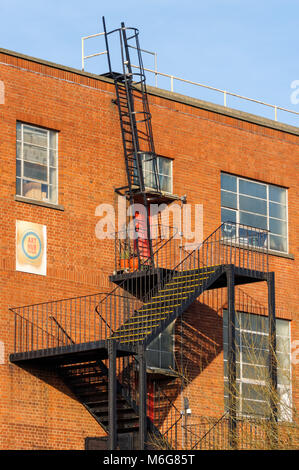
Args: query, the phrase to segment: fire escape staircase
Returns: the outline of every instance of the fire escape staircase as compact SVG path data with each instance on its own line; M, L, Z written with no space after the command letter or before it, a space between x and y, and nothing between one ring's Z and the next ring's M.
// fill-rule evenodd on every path
M231 288L235 285L268 280L268 251L266 247L267 234L263 231L235 224L224 223L199 246L180 261L175 256L172 260L167 257L168 269L165 276L146 292L137 296L137 288L132 288L134 282L140 287L140 271L136 270L131 273L126 273L125 278L130 277L133 283L127 284L127 278L110 292L11 309L15 316L15 351L10 357L10 361L23 367L32 364L56 370L68 387L103 428L108 432L110 428L111 392L109 388L110 350L114 347L115 357L115 388L114 392L117 435L132 433L136 437L140 431L140 418L142 410L142 398L139 386L141 366L139 362L140 351L145 351L147 346L171 323L183 314L194 301L206 290L225 287ZM159 436L158 427L146 416L146 430ZM171 239L155 253L156 257L171 244L180 240ZM234 274L233 283L228 286L228 274L233 269ZM150 278L152 274L151 268L141 272L143 276Z
M149 236L150 250L150 259L143 259L135 243L139 262L138 268L115 277L116 288L109 292L11 309L15 318L15 343L14 352L10 357L10 361L23 367L33 364L56 371L77 399L91 414L109 435L110 448L121 447L120 435L132 433L135 447L144 448L147 430L159 437L158 427L146 413L146 348L169 324L182 315L195 300L206 290L227 287L230 294L230 309L233 313L233 291L234 285L268 280L267 235L265 231L226 222L213 232L198 248L182 256L181 241L171 237L155 251ZM143 203L147 209L152 195L155 201L161 201L156 155L152 136L151 119L147 99L144 72L138 38L138 30L121 25L120 29L108 33L103 19L110 76L114 82L123 143L128 185L118 189L124 192L131 203L138 201ZM112 33L118 34L121 46L122 70L119 74L113 71L108 39ZM144 160L150 164L154 180L151 185L151 190L147 189L144 169ZM134 73L130 55L132 48L138 55L138 73ZM147 216L148 235L150 231L150 222Z

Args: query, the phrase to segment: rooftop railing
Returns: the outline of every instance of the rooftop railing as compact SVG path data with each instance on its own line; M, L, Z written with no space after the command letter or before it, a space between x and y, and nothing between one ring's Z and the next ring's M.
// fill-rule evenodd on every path
M207 90L215 92L222 97L222 102L224 107L229 107L234 108L233 104L228 101L229 97L237 99L241 106L241 110L247 112L246 105L253 103L262 107L263 110L272 110L272 120L284 122L285 120L278 119L278 113L280 117L283 112L289 118L297 119L294 125L298 127L299 119L299 112L291 110L281 106L252 98L247 97L237 93L218 88L198 82L189 80L175 76L171 74L160 72L157 67L157 54L158 53L144 49L140 50L145 54L151 55L154 59L154 68L144 68L144 71L154 77L154 86L158 88L158 77L163 78L168 80L170 92L174 92L177 91L176 85L185 84L189 87L194 89ZM82 70L85 70L85 63L86 59L89 59L107 54L106 50L102 52L98 52L91 54L85 54L85 42L89 39L104 36L104 33L98 33L87 36L81 38L81 50ZM138 69L137 65L132 64L132 67ZM190 96L193 96L192 91Z

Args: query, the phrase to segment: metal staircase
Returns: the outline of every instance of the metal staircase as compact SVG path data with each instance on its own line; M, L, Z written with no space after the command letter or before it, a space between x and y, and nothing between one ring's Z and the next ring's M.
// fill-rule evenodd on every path
M138 434L143 433L140 441L146 442L146 432L150 431L159 437L159 432L146 411L146 365L144 361L145 349L168 325L185 312L188 308L204 291L227 286L231 318L234 325L233 290L234 285L269 280L267 239L264 231L234 224L225 223L213 232L203 243L180 261L178 256L161 256L162 250L168 253L169 245L181 242L173 237L156 251L155 260L164 260L162 271L164 275L156 276L156 267L124 274L122 282L109 293L102 293L12 309L15 316L15 343L14 352L10 357L11 361L23 367L33 363L40 366L55 369L77 398L109 434L114 433L114 447L118 445L120 434L133 433L135 446ZM233 382L235 361L232 356L231 362ZM231 344L232 352L234 347L232 330ZM275 377L275 366L272 371Z
M108 418L109 410L108 387L108 370L102 361L90 361L77 363L73 361L70 363L57 366L57 372L68 387L102 427L108 432ZM121 385L118 381L117 388L117 428L119 434L134 432L138 432L138 411L131 402L131 405Z
M232 386L235 380L234 325L234 285L269 280L267 236L265 231L238 224L224 223L207 237L201 245L185 256L182 251L181 238L177 239L174 232L155 249L151 236L149 205L152 200L160 202L164 199L160 191L156 156L147 97L144 71L137 28L128 28L122 23L121 28L108 32L103 18L104 29L110 77L114 81L123 144L127 179L127 185L117 189L120 194L125 194L130 203L141 202L146 210L146 219L139 222L143 232L147 230L147 238L140 244L138 238L128 250L138 257L138 266L128 270L119 270L110 278L117 286L110 292L78 297L11 309L15 318L15 340L14 351L10 358L11 362L23 367L33 364L54 369L78 399L109 435L109 449L124 448L119 436L132 433L133 448L145 449L148 431L159 439L169 437L172 423L162 435L147 412L146 360L145 349L169 324L182 315L195 300L206 290L227 287L229 293L230 339L229 375ZM121 71L115 72L110 50L110 35L117 35L120 43ZM130 54L132 50L136 51L138 73L134 72ZM275 382L275 363L271 370ZM122 266L117 259L116 266ZM271 325L273 335L274 328L272 320Z

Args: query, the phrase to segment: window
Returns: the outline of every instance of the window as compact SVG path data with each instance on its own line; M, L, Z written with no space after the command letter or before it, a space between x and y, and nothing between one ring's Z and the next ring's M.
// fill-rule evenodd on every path
M172 160L168 158L160 156L157 156L157 169L160 187L160 191L161 190L168 193L172 193ZM145 153L141 155L145 186L148 188L156 189L156 183L153 162L150 158L149 154Z
M17 127L16 184L16 194L28 198L57 204L57 181L58 177L57 164L57 145L58 143L57 132L38 127L25 124L18 122Z
M268 317L261 316L242 312L236 312L237 323L236 328L237 385L237 394L238 411L240 415L266 417L269 413L269 394L267 385L268 371ZM277 337L277 350L276 352L278 364L278 388L280 400L279 415L279 420L292 421L291 404L291 377L290 344L290 322L286 320L276 319ZM228 355L228 312L224 309L223 316L223 338L224 360L225 400L225 405L228 409L228 377L227 361Z
M221 175L221 218L222 222L234 222L262 229L269 230L268 247L272 250L283 252L288 252L287 239L287 193L286 189L273 185L260 183L231 175L223 173Z
M173 322L162 332L150 344L147 349L147 363L148 367L164 369L174 368L174 326L175 322Z

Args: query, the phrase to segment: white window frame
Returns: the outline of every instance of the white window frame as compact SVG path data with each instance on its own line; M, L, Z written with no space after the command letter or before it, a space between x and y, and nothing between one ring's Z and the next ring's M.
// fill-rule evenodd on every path
M268 332L263 332L250 329L246 329L241 326L236 328L239 332L240 343L236 345L239 353L240 361L236 361L239 365L240 375L237 379L238 389L240 391L239 408L237 412L239 416L248 417L257 416L262 417L259 415L249 414L243 413L242 406L242 384L248 384L266 386L266 380L247 378L243 377L243 367L247 365L255 367L265 367L258 364L247 363L243 361L243 354L242 333L256 334L268 337ZM288 353L278 350L277 353L283 353L288 356L289 368L287 372L290 382L288 386L282 383L278 383L278 389L281 400L282 398L282 390L286 390L288 394L290 410L292 407L292 384L291 379L292 375L291 360L291 347L289 347ZM283 417L280 413L279 421L291 422L293 417L289 414L288 416L284 413ZM291 322L287 320L283 320L288 323L288 334L289 344L291 344ZM223 337L223 349L228 352L228 343L225 342ZM255 316L256 314L241 311L237 314L243 314ZM261 403L265 403L265 401L256 399L250 399L250 401ZM224 373L224 378L225 382L228 382L228 377ZM282 336L277 333L276 337L286 338L286 336ZM224 365L228 360L224 358ZM229 396L225 394L225 399ZM268 351L268 349L264 349L264 351ZM222 313L225 314L225 313L226 309ZM276 319L281 320L283 319Z
M20 180L20 195L17 191L17 184L16 187L16 194L19 196L24 197L23 185L24 181L31 181L36 183L41 184L47 185L48 189L48 198L35 199L39 201L44 202L56 205L58 204L58 132L51 129L46 128L17 121L16 126L20 125L21 139L18 139L18 133L16 136L16 143L19 143L21 148L20 151L20 155L16 154L16 161L21 161L21 174L20 176L16 174L16 180ZM36 129L40 129L47 132L47 181L40 180L30 177L24 176L24 156L24 125L28 128ZM50 168L54 168L55 170L56 199L52 201L49 197L50 189ZM50 150L54 150L56 154L56 167L50 165ZM55 142L55 148L50 147L50 132L55 133L56 137ZM37 144L32 144L38 148L45 149L45 147Z
M157 175L159 179L160 177L161 176L165 176L170 179L170 191L166 191L160 188L164 193L169 194L173 194L173 160L170 158L164 156L158 155L156 156L157 160ZM170 162L170 175L163 174L159 172L159 159L163 159L169 162ZM145 182L146 180L146 174L150 173L154 173L143 169L144 179ZM146 151L142 156L142 164L143 164L146 153ZM146 188L151 189L156 189L151 187L147 186L146 187Z
M163 330L154 341L159 341L159 348L157 349L152 349L151 346L152 343L150 343L146 350L148 353L147 365L149 369L156 369L169 370L169 368L166 368L162 366L162 356L163 352L169 353L171 351L163 351L161 343L162 335L165 334L165 330ZM167 328L172 327L171 330L170 337L171 335L171 344L172 362L171 367L174 368L175 366L175 321L170 324ZM154 365L156 366L151 365L149 357L149 356L151 352L152 351L159 354L159 366Z
M225 172L221 172L221 174L231 176L236 178L237 186L237 191L231 191L221 188L221 195L223 191L224 192L236 194L237 198L237 209L232 208L221 205L221 209L224 209L228 211L231 211L236 214L236 223L240 225L240 212L242 212L240 209L239 199L240 195L245 197L254 199L258 199L267 203L267 214L263 215L258 213L249 211L245 211L245 212L253 215L265 217L267 219L268 241L268 246L270 250L279 253L285 254L289 253L288 218L288 189L277 185L273 185L268 183L262 183L258 181L230 174ZM270 216L269 211L269 206L270 202L275 204L275 201L270 201L269 196L269 186L276 186L281 189L285 190L286 197L286 201L285 205L286 209L286 219L281 219ZM266 186L267 195L267 199L252 196L240 193L239 189L239 185L240 181L252 182L262 186ZM270 231L270 218L281 222L285 222L286 226L286 236L275 234ZM276 235L286 239L286 251L276 250L270 247L270 236L271 234L275 236Z

